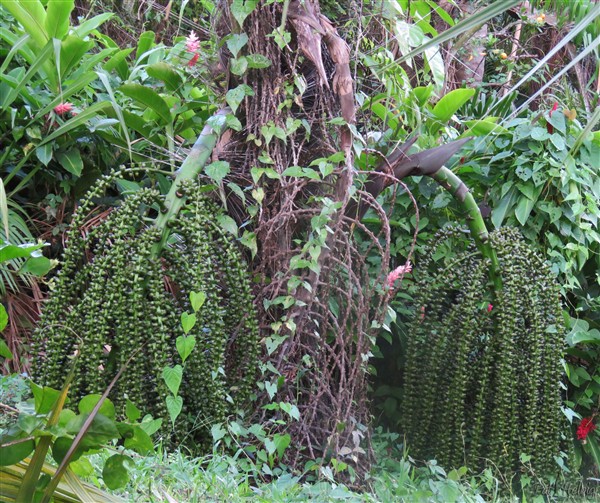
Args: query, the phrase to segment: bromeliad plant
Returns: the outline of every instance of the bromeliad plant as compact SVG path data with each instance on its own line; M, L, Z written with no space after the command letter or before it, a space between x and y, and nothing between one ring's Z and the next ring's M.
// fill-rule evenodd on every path
M218 139L216 133L207 125L182 166L166 198L153 188L141 188L132 194L101 223L84 235L80 231L96 201L115 180L124 176L122 171L103 177L86 197L72 223L63 265L35 336L35 378L50 386L64 379L64 363L78 345L73 333L79 334L83 340L80 361L72 386L74 395L81 396L105 388L108 377L127 359L131 350L141 350L143 356L130 362L112 397L117 408L123 407L128 399L169 423L165 400L168 384L162 378L163 370L174 363L176 341L181 335L194 336L196 349L187 359L181 389L182 407L181 432L198 444L206 444L210 436L210 425L236 410L249 397L258 353L258 331L245 264L232 240L219 225L219 210L205 194L206 188L194 182ZM203 291L207 299L193 326L187 319L192 291Z

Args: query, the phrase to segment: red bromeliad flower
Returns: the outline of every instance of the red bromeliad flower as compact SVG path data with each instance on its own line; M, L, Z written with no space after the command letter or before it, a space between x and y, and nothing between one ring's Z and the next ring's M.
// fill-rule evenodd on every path
M487 312L489 313L493 310L493 306L490 302L487 307Z
M593 420L593 415L592 417L584 418L581 422L576 432L578 440L585 441L587 437L590 433L596 429L596 425L592 422Z
M63 115L72 111L73 107L74 106L70 103L66 102L65 103L61 103L58 105L53 109L56 115Z

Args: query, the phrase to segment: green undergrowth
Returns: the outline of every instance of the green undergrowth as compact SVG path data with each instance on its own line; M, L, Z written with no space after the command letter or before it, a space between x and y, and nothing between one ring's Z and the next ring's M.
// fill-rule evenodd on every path
M381 502L436 502L445 503L530 502L539 503L548 501L582 503L597 501L600 496L600 487L595 493L593 487L576 484L561 488L543 486L526 497L513 494L506 480L496 477L490 469L480 473L472 473L465 467L447 472L433 460L426 463L416 463L403 448L400 437L396 434L377 432L374 438L373 446L376 463L366 479L345 485L334 480L331 469L326 466L321 467L318 474L292 474L283 467L279 475L269 480L255 478L252 473L239 469L242 465L237 455L226 455L216 452L209 456L193 458L180 451L170 453L160 452L153 456L135 458L135 469L130 472L130 481L124 489L116 493L126 501L135 502L249 502L358 502L362 503ZM105 455L98 454L90 458L93 465L101 466ZM90 481L102 487L102 479L91 476ZM528 474L533 479L535 484L535 474Z
M100 450L82 457L70 466L77 474L88 482L129 502L229 502L362 502L438 502L442 503L533 502L589 502L600 501L600 483L592 479L549 484L538 476L525 460L510 480L489 468L482 471L474 471L464 467L446 471L437 461L419 462L413 459L410 447L406 447L405 439L397 433L386 433L379 427L373 434L372 443L373 466L371 471L360 480L348 476L341 463L309 463L305 472L295 472L280 463L273 466L273 476L268 477L261 473L258 463L247 454L249 450L242 445L236 450L223 451L214 447L212 454L201 457L192 457L184 449L168 451L160 441L153 452L143 456L111 441ZM25 411L30 409L29 394L23 375L0 376L0 401L8 410ZM116 453L125 454L132 460L126 473L127 483L120 489L111 491L106 488L102 475L107 460ZM16 419L16 415L8 413L0 427L0 432ZM515 493L515 487L526 487L526 497Z

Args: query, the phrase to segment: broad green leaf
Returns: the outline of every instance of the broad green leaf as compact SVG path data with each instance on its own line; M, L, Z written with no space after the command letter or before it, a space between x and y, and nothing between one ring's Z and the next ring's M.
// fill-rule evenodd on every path
M500 228L505 218L508 211L512 208L514 201L516 193L516 189L512 187L507 194L503 197L498 205L492 211L492 215L491 219L493 224L495 228Z
M161 62L146 67L146 71L148 75L156 79L164 82L167 89L171 91L177 91L183 84L181 77L177 71L169 63Z
M106 460L102 472L102 478L107 487L112 490L118 489L125 486L129 480L129 474L125 466L126 461L133 467L135 466L133 460L127 456L119 454L115 454Z
M97 413L93 418L89 428L81 440L82 444L89 447L95 447L111 440L121 438L115 422L102 414ZM68 432L72 434L79 434L91 414L87 413L78 415L67 423L65 427Z
M250 249L253 257L255 257L258 251L257 244L256 233L245 230L243 235L240 241L243 245Z
M137 47L135 59L138 65L140 62L140 58L148 51L153 47L155 39L155 33L151 31L146 31L141 34L139 38Z
M70 14L74 7L74 0L48 0L46 12L45 26L47 34L49 38L55 38L62 40L69 30L70 18Z
M246 60L247 60L248 68L256 69L260 69L270 67L272 63L270 59L260 54L252 54L245 56Z
M192 307L194 311L194 312L198 312L200 309L204 304L207 298L205 293L203 292L195 292L191 291L189 296Z
M297 166L291 166L285 170L282 174L282 176L286 176L303 178L307 178L315 180L320 180L319 174L316 170L309 168Z
M24 263L19 272L22 274L31 274L40 277L45 275L53 268L57 261L53 261L45 257L40 255L41 256L32 256Z
M52 144L46 144L36 148L35 151L36 156L41 163L48 167L49 162L51 161L53 152L52 151Z
M248 65L248 60L243 56L239 58L235 58L230 60L230 69L233 74L239 76L243 75L247 71Z
M570 334L567 338L567 343L572 346L578 344L596 344L600 345L600 331L596 329L592 329L588 331L580 331Z
M0 304L0 331L4 330L8 323L8 315L5 308L3 304ZM12 354L11 356L6 356L5 354L1 355L7 358L12 358Z
M253 90L248 85L242 84L235 88L228 91L226 95L226 99L227 103L231 108L234 115L242 102L246 96L253 96L254 94Z
M138 84L124 84L118 89L125 95L132 98L137 102L145 107L149 107L155 112L156 112L165 124L171 123L172 118L170 108L164 99L157 93L148 87Z
M215 161L205 167L205 173L213 180L219 185L225 177L230 173L230 164L226 161Z
M432 93L434 89L434 85L429 85L427 86L421 86L415 87L412 91L420 107L424 107Z
M73 148L65 152L58 152L56 155L58 162L70 173L77 177L81 176L83 169L83 161L80 152L77 148Z
M61 78L65 78L70 70L78 66L81 62L84 55L94 47L94 42L84 40L74 35L70 35L62 42L60 56L60 74Z
M18 82L16 86L3 96L0 96L2 99L2 108L6 110L24 89L36 73L44 68L44 71L40 72L43 77L49 78L51 76L45 71L50 63L50 59L53 53L54 47L52 41L49 41L37 55L36 59L23 76Z
M565 116L561 111L556 111L547 117L547 120L555 129L564 134L566 134L566 125Z
M560 151L564 150L566 146L564 138L559 134L555 133L549 136L550 140L556 148L556 149Z
M465 125L469 128L462 136L486 136L490 134L509 134L510 132L505 128L497 124L493 121L488 120L471 120L465 121Z
M230 10L232 14L238 23L239 27L242 28L245 20L256 7L257 3L257 0L233 0L230 5Z
M152 441L150 437L146 431L139 426L132 427L132 436L127 436L124 443L126 449L131 449L138 453L143 455L147 455L154 451L154 446Z
M227 215L219 215L217 218L218 223L223 229L232 234L237 238L239 232L238 227L234 219Z
M140 428L144 431L149 435L153 435L155 433L161 428L163 419L152 419L150 420L143 420L141 424L140 423Z
M94 408L101 398L103 396L99 394L91 394L83 397L80 401L78 405L78 409L81 414L91 413ZM115 408L113 404L109 399L105 399L97 412L103 415L110 419L115 419L116 415Z
M232 54L233 58L237 58L238 54L243 47L247 44L248 40L248 35L245 33L241 33L237 34L231 34L227 39L226 43L228 48Z
M176 347L179 354L181 358L184 363L191 353L195 347L196 341L194 336L179 336L176 340Z
M0 263L17 258L30 257L33 252L47 245L44 243L36 244L26 243L20 245L14 245L8 244L0 245Z
M46 414L50 412L61 394L61 392L52 388L46 386L42 387L30 381L30 387L34 396L35 411L39 414Z
M2 7L7 9L13 16L24 28L39 48L43 47L49 40L45 27L46 13L42 4L39 0L30 0L26 1L12 0L6 0L2 2Z
M54 441L52 445L52 456L55 461L60 464L62 462L73 443L73 438L69 436L61 436ZM75 450L72 456L71 455L71 460L76 461L81 458L84 453L89 450L89 447L85 445L79 445Z
M273 438L273 441L276 447L278 456L281 458L287 448L290 444L291 440L291 436L288 434L282 434L276 433Z
M525 225L526 222L534 206L535 202L527 197L521 197L519 201L515 210L515 215L517 219L521 225Z
M4 340L0 339L0 357L2 357L6 359L13 359L13 355L9 348L5 342ZM0 312L0 327L4 321L4 326L6 326L7 318L3 321L2 316ZM2 310L4 310L4 315L6 315L6 312L2 305ZM4 328L0 328L1 331Z
M183 404L183 400L181 396L177 396L175 397L170 395L166 397L166 407L173 425L173 427L177 418L181 412Z
M549 138L550 136L546 128L538 127L533 127L530 134L533 139L537 141L543 141Z
M442 89L444 84L446 75L444 62L441 51L440 52L439 47L432 47L425 50L424 53L426 59L433 78L437 86L437 89Z
M137 421L141 416L141 412L133 402L129 399L127 399L125 409L125 413L128 420L128 421L133 422Z
M33 439L21 440L22 441L8 437L0 437L0 466L10 466L16 464L30 455L34 450L35 446L35 442Z
M211 428L211 433L213 440L214 444L220 440L226 435L227 431L227 430L222 427L222 425L218 424L214 424Z
M443 123L447 122L457 110L469 100L475 93L475 89L456 89L443 96L432 110L433 115Z
M100 14L83 22L77 27L73 28L73 32L80 37L83 38L90 34L91 32L95 30L105 22L115 15L109 12L107 13Z
M167 386L172 393L176 396L178 393L182 380L183 373L183 369L181 365L177 365L173 367L166 367L163 369L162 376Z
M277 383L271 383L270 381L264 381L265 391L267 391L270 400L272 400L275 395L276 395L278 387L277 388Z
M236 131L241 131L243 128L241 122L232 114L228 114L226 117L226 123L227 127Z
M110 72L115 69L122 80L126 80L129 75L129 68L127 62L127 58L134 48L128 48L120 50L113 55L102 67L105 71Z
M181 325L183 330L185 334L188 334L189 332L194 326L196 322L196 315L192 313L192 314L186 313L188 312L183 312L181 316Z

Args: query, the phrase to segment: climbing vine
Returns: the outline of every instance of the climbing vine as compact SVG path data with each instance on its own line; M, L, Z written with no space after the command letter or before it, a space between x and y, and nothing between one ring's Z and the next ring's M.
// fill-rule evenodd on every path
M497 255L499 276L503 287L488 295L490 259L483 259L474 244L467 245L445 269L435 268L433 259L440 244L449 239L460 244L460 229L448 228L439 233L429 251L429 259L419 269L416 305L421 307L408 339L405 393L402 410L403 422L413 456L427 459L434 457L445 466L492 466L506 473L519 467L521 455L531 456L531 464L540 474L556 471L562 436L567 424L562 419L560 389L562 348L564 333L558 286L547 264L524 242L516 230L504 228L490 234L490 242Z
M184 334L180 320L183 313L190 310L189 293L201 290L206 296L206 301L190 334L196 338L196 347L189 359L181 390L184 419L175 430L200 445L209 445L210 427L248 398L258 355L258 331L245 264L232 241L215 222L219 212L200 187L189 179L178 184L178 197L184 201L182 208L169 222L169 240L167 245L157 249L164 234L154 223L153 217L166 210L163 198L156 189L143 188L129 196L100 223L87 232L81 232L95 202L122 172L100 180L87 196L73 221L63 264L35 335L35 379L54 387L61 387L71 354L79 351L78 370L72 384L73 397L102 391L135 350L142 351L128 366L112 395L115 406L123 408L127 399L158 417L167 418L164 400L167 390L161 375L164 368L174 362L176 337Z

